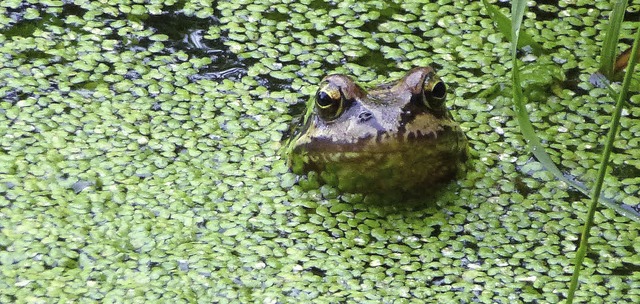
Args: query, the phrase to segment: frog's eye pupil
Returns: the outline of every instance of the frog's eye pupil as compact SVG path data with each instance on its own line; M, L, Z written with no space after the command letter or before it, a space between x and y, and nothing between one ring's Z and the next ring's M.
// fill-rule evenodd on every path
M318 106L319 106L323 108L327 107L334 103L335 102L331 97L330 95L323 91L321 91L317 93L317 95L316 99Z
M443 99L446 95L446 85L442 82L437 82L439 83L435 84L431 91L431 96L438 99Z
M345 100L342 91L338 88L326 88L319 90L316 94L316 110L320 117L326 121L332 121L339 117L343 113Z
M427 106L434 109L440 107L444 103L446 95L446 86L443 81L438 81L430 87L425 87L423 92L425 100Z

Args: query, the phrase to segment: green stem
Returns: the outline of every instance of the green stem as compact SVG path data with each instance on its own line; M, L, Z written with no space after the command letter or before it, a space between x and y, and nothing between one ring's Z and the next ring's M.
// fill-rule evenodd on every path
M567 299L567 303L572 303L577 285L582 264L588 248L588 239L590 235L590 229L592 225L595 212L609 161L610 154L617 131L622 110L637 60L637 56L632 56L628 64L621 90L616 103L615 109L609 130L607 140L602 156L595 186L593 190L592 199L582 233L579 246L574 261L574 270L571 280ZM636 31L636 35L632 50L632 54L636 54L640 40L640 28Z
M614 73L614 65L620 29L627 5L628 0L618 0L614 5L609 20L610 20L606 35L602 45L601 60L599 70L609 80L613 79Z

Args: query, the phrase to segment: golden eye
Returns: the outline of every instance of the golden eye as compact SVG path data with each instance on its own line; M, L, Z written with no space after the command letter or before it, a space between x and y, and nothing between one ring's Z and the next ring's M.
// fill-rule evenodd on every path
M431 79L430 77L426 77L424 83L423 92L425 105L433 109L439 108L444 102L446 98L446 86L442 80L436 79Z
M336 119L344 112L346 100L340 88L336 86L329 83L330 84L326 84L319 89L315 96L315 103L318 115L325 121L331 121Z

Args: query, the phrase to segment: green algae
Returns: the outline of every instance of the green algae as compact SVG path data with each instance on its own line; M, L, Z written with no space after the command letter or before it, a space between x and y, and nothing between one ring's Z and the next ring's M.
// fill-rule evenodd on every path
M559 302L568 288L571 262L587 201L563 184L536 170L540 166L524 152L525 144L512 118L511 101L501 93L478 99L474 94L508 81L508 46L480 11L482 4L446 1L430 4L406 3L301 1L297 3L217 2L214 8L206 1L165 1L142 5L117 1L32 4L9 0L0 4L0 134L0 302L83 301L260 302L415 302L420 300L503 302L521 301ZM326 74L336 72L362 75L361 81L384 82L414 65L436 65L451 89L449 106L471 140L472 154L467 175L422 206L401 207L369 203L372 199L322 186L315 175L297 177L288 172L279 152L296 109L315 91L314 85ZM602 37L599 31L577 34L576 19L596 22L610 9L609 5L561 2L549 10L554 18L536 23L545 45L581 45L570 52L556 46L567 81L559 81L559 90L531 105L536 129L541 131L563 171L593 180L600 147L602 118L613 106L605 100L607 91L590 88L587 76L599 67L593 56ZM596 223L578 299L608 302L639 302L638 224L605 209L596 211ZM623 129L604 194L615 200L637 205L638 188L637 111L631 106L621 121ZM154 17L194 22L177 34L154 25ZM27 31L5 34L21 24L8 15L29 15L36 26ZM181 39L200 29L199 45ZM61 20L45 20L46 13Z

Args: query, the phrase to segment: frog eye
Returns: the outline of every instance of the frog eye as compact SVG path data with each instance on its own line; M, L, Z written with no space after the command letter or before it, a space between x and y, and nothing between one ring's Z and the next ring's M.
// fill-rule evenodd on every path
M336 119L344 112L345 108L345 103L346 101L344 95L340 89L340 88L329 84L325 86L320 88L316 94L315 99L316 100L315 105L319 116L326 121L331 121Z
M428 80L424 84L423 92L425 100L425 104L431 108L437 108L441 106L444 102L446 97L446 86L443 81L439 80L434 81Z

